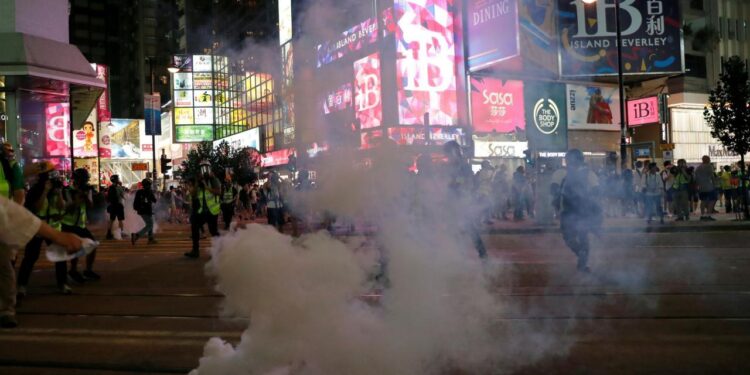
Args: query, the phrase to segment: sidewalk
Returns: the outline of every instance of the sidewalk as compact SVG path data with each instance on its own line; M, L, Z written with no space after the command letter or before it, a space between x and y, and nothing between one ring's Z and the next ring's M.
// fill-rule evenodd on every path
M609 233L622 233L635 232L656 233L689 232L698 231L702 232L713 231L750 231L750 221L736 221L736 214L727 214L721 213L713 215L716 221L699 221L700 214L692 215L689 221L677 222L672 218L665 218L664 224L660 224L657 218L650 225L643 218L629 217L605 218L603 227L603 231ZM527 218L521 221L505 220L496 220L490 225L483 225L480 229L483 233L494 234L530 234L559 232L559 222L555 220L548 224L542 224L533 219Z

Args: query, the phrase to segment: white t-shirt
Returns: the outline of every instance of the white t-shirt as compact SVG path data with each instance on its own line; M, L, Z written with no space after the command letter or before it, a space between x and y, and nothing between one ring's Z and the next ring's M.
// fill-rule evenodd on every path
M8 249L16 249L24 247L34 236L38 231L41 225L41 220L23 207L5 197L0 196L0 251L4 251Z

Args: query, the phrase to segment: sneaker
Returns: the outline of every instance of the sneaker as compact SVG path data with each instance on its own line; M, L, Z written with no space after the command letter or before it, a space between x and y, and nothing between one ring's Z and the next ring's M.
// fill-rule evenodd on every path
M134 247L138 239L138 235L136 234L132 234L130 235L131 239L131 243Z
M18 323L14 315L4 315L0 317L0 328L10 329L18 327Z
M710 216L708 216L704 219L707 221L716 221L716 219Z
M59 293L64 295L68 295L72 294L72 290L70 286L66 284L63 284L57 287Z
M71 270L68 272L68 276L75 282L80 284L85 283L86 279L76 270Z
M199 252L195 251L190 251L192 252L188 252L184 253L184 256L191 258L198 258L199 256Z
M96 281L100 280L101 278L102 277L91 270L85 270L83 273L83 275L87 280Z
M149 239L148 241L148 245L158 244L158 241L152 238L153 239Z

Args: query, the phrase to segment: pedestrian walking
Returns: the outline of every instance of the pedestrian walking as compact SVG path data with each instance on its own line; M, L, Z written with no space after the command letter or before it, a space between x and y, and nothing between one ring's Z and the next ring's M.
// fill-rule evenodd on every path
M276 228L279 232L283 232L284 218L283 220L284 199L280 176L276 172L271 172L269 175L268 180L265 187L267 203L266 204L268 224Z
M674 206L673 211L677 221L688 221L691 208L690 185L692 183L692 179L688 171L687 164L684 159L679 159L677 166L672 168L671 173L673 177L672 191L673 191Z
M142 188L136 192L133 202L133 208L144 221L144 227L136 233L131 234L131 242L134 247L136 243L141 237L148 235L148 244L156 244L157 242L154 237L154 218L153 205L157 200L152 188L152 184L151 180L147 178L142 181Z
M661 223L664 224L664 214L662 208L662 196L664 192L662 179L661 177L656 163L650 163L648 172L644 176L644 180L643 191L645 199L645 215L649 224L651 223L655 213L659 218Z
M699 195L700 201L700 209L701 215L700 220L705 221L716 221L711 215L715 210L715 206L717 201L716 184L717 184L716 177L714 173L714 167L711 163L710 156L702 156L702 164L695 169L694 174L695 181Z
M25 207L54 229L58 231L62 229L62 218L65 211L66 202L63 196L63 184L58 171L50 171L39 174L36 182L28 192ZM42 244L45 240L41 237L35 236L26 246L17 277L17 294L19 299L26 296L28 283L34 266L40 255ZM55 262L55 273L58 291L63 294L71 294L72 290L67 283L67 262ZM48 239L47 245L51 244Z
M199 250L200 232L202 226L207 223L210 234L215 237L219 236L218 227L218 216L220 212L220 204L221 184L210 170L210 164L204 161L201 165L201 171L199 175L195 177L190 187L190 193L192 201L192 209L190 221L191 225L192 250L183 254L187 257L194 258L198 258L200 254Z
M560 202L561 230L563 238L566 244L577 257L577 269L581 272L589 272L588 262L590 249L589 234L598 230L602 222L602 210L595 198L598 186L598 178L584 164L583 153L577 149L571 149L566 154L566 173L560 186Z
M107 240L111 240L115 238L112 231L115 219L119 221L119 227L121 235L126 235L122 232L124 231L124 223L125 213L124 204L125 190L123 187L118 175L112 175L110 178L111 184L107 192L107 199L109 204L106 211L109 213L109 220L106 238Z

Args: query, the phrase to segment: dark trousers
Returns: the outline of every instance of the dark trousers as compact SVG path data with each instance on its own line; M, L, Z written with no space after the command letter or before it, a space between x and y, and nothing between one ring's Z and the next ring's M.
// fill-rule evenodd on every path
M277 228L278 231L281 232L284 224L283 219L283 208L272 208L268 207L267 210L268 224Z
M224 229L228 230L234 214L234 204L232 203L222 203L221 206L221 210L223 215Z
M663 212L661 204L661 195L645 195L645 215L649 221L651 220L654 215L658 216L663 221Z
M17 284L20 286L26 286L28 284L33 267L40 255L41 247L44 240L39 237L35 237L25 246L24 256L20 266L17 278ZM57 285L60 286L66 284L67 278L67 266L66 262L55 262L55 272Z
M203 225L207 223L209 230L210 234L215 237L219 236L218 227L218 215L211 215L208 211L200 214L193 214L191 217L191 227L192 249L193 253L199 253L200 230Z
M93 235L87 228L83 228L76 226L62 225L62 232L66 232L75 234L82 238L86 238L96 241ZM86 256L86 269L90 271L93 267L94 262L96 257L96 249ZM76 258L71 260L71 268L73 271L77 270L78 258Z
M561 216L561 230L564 242L578 258L578 269L583 268L587 265L589 253L589 232L583 223L583 219L577 215L567 214L563 212Z

